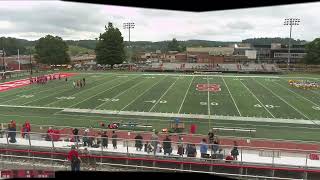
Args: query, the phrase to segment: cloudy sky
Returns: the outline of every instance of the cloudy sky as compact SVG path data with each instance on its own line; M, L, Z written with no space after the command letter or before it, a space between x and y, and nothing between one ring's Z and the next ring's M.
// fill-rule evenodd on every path
M320 3L308 3L292 5L220 11L215 11L199 13L137 8L91 4L54 1L0 1L0 36L21 38L31 40L35 40L47 34L51 34L60 36L64 39L70 39L74 40L85 39L93 39L99 36L99 33L104 31L104 26L109 22L113 22L121 31L125 39L128 40L128 31L123 29L123 22L134 22L136 26L131 32L131 41L155 41L168 40L174 38L180 40L198 39L220 41L240 41L247 38L260 37L289 37L289 27L283 25L284 19L290 17L302 19L300 25L293 28L293 38L298 39L302 39L310 41L317 37L320 37L320 20L319 22Z

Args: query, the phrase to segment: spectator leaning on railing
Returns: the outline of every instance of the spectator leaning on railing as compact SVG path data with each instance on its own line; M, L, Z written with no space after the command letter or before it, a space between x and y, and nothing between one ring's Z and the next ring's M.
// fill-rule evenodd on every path
M143 146L142 139L143 141L143 137L139 134L137 134L137 136L135 138L135 146L137 151L141 151Z
M194 144L188 144L186 148L186 151L187 157L196 157L197 153L196 148Z
M9 139L10 138L9 142L12 143L16 143L16 122L13 120L12 119L8 125L8 132L9 130L8 135Z
M207 158L207 154L208 146L206 142L206 139L202 139L202 141L200 147L201 158Z
M116 149L117 149L117 139L118 137L116 133L114 132L116 131L113 131L112 140L113 148Z
M184 152L183 139L181 136L179 136L178 143L177 142L178 148L177 154L180 154L178 155L183 156Z
M165 139L164 138L163 143L164 155L169 154L169 156L172 152L171 140L168 135L167 135Z
M108 138L107 133L105 130L101 136L102 140L102 147L107 148L108 148Z

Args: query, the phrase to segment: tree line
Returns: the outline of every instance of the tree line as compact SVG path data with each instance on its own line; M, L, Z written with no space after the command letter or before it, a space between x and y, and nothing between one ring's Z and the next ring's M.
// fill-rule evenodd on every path
M94 50L96 57L97 64L108 64L112 66L115 64L119 64L128 59L128 52L133 50L133 54L143 51L152 51L161 50L162 52L173 51L182 52L186 50L186 47L202 47L223 46L227 46L231 43L239 43L237 42L230 42L212 41L198 40L178 41L175 37L170 41L165 41L153 42L145 41L131 42L129 50L129 46L128 42L125 42L121 33L117 27L114 27L112 23L108 23L105 27L105 31L101 33L95 40L82 40L78 41L68 40L64 40L60 37L56 36L48 35L35 41L30 41L8 37L9 38L1 37L0 40L0 49L5 48L6 55L8 56L17 54L17 49L19 49L21 54L28 54L31 52L39 63L54 65L63 64L70 64L70 59L69 46L81 47ZM296 40L292 39L292 44L300 45L305 44L307 54L304 59L305 64L320 64L320 38L317 38L313 41L308 43L303 40ZM250 43L254 45L259 45L277 43L286 44L289 39L287 38L252 38L241 41L244 43ZM84 53L87 53L84 49Z

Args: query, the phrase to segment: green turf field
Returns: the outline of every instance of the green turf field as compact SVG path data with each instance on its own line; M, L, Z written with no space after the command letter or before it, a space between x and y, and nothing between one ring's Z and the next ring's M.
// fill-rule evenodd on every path
M71 77L68 82L61 80L54 80L45 85L32 85L0 93L0 122L7 122L12 119L22 122L27 119L36 124L79 126L97 126L99 121L133 121L146 124L151 124L158 129L167 127L174 117L181 117L188 127L192 122L197 124L199 133L206 133L211 127L226 127L257 128L255 137L283 139L318 141L320 133L320 90L305 90L288 87L288 79L305 79L320 81L320 75L310 75L305 77L278 75L236 75L232 74L214 75L197 75L142 73L83 73L76 76ZM86 87L75 90L72 86L72 80L80 79L86 77ZM197 90L198 84L207 85L214 85L218 90L214 92ZM232 135L246 136L246 133L236 133Z

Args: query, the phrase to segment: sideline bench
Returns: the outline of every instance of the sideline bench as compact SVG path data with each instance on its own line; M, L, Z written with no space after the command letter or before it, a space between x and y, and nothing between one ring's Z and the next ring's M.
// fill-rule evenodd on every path
M254 128L249 128L251 129L247 128L231 127L226 128L224 127L216 127L211 129L213 129L213 130L218 132L221 131L227 131L231 132L229 131L236 132L245 132L250 134L251 135L255 135L256 131L256 129Z

